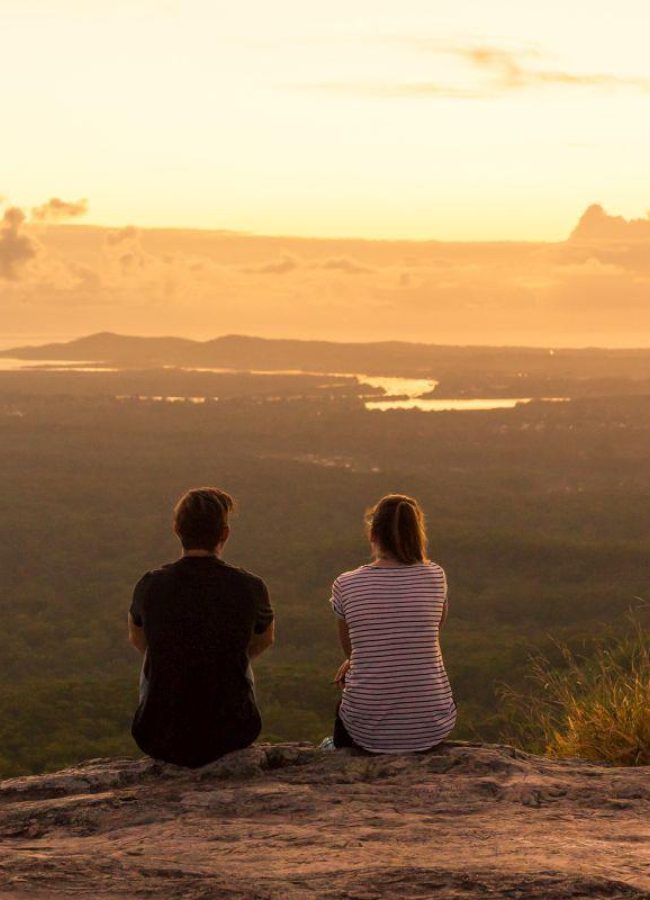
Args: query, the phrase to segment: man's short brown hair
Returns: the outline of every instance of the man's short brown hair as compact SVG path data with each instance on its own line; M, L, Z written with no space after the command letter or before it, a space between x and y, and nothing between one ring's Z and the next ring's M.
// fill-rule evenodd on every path
M228 514L232 511L234 504L232 497L220 489L209 487L204 487L190 490L180 498L174 509L174 527L185 550L200 549L211 551L222 541L224 530L228 523Z

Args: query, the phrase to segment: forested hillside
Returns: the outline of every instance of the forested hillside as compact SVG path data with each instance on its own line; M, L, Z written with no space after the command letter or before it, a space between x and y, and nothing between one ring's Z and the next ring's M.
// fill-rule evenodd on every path
M199 404L117 399L82 373L66 375L66 388L53 372L32 377L27 373L4 373L0 378L0 465L3 505L0 532L1 607L0 774L5 775L53 768L89 756L136 751L127 731L136 701L138 657L126 641L126 616L133 584L145 570L176 557L178 550L170 528L170 508L178 495L192 485L218 484L240 501L226 557L267 579L278 614L278 645L255 666L268 739L319 739L329 732L337 693L330 680L340 657L327 599L333 577L367 559L362 519L365 507L389 490L418 495L429 516L432 556L448 570L451 614L443 635L444 651L460 708L457 737L495 738L505 727L494 690L500 682L522 683L530 650L548 644L548 634L575 640L618 618L639 597L648 596L650 397L614 396L555 403L535 402L508 410L432 413L414 411L368 412L350 390L318 390L309 382L273 383L272 390L224 374L220 400Z

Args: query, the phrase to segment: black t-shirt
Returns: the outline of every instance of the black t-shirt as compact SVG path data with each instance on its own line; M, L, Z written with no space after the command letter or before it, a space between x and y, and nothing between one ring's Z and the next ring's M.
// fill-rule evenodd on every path
M274 618L266 586L260 578L226 563L214 556L184 556L175 562L145 574L136 585L130 612L135 624L144 628L148 646L144 665L145 689L133 721L132 734L139 747L152 757L181 765L194 767L206 764L227 752L250 745L260 733L261 722L249 673L248 647L254 633L264 633Z

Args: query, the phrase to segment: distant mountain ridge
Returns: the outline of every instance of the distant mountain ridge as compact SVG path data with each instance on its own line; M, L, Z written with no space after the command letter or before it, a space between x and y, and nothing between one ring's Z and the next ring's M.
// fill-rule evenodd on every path
M51 343L39 346L22 346L0 351L0 357L39 360L91 361L130 368L175 367L278 371L293 370L317 372L359 372L389 376L422 377L435 376L444 370L466 367L472 370L511 373L516 371L585 374L594 369L606 368L608 376L647 377L650 370L650 349L627 350L594 348L557 350L545 348L435 345L400 341L361 343L342 343L314 340L274 339L232 334L201 341L178 337L147 337L100 332L66 342Z

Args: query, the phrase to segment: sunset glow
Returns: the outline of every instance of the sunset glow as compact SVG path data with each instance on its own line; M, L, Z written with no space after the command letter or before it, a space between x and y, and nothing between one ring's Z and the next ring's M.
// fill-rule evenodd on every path
M648 202L647 161L650 157L650 65L647 51L648 7L644 0L626 0L606 7L580 0L554 0L538 5L499 0L492 2L333 0L323 8L295 0L233 4L206 0L58 1L6 0L2 5L3 29L3 161L0 193L22 208L38 207L46 197L89 198L88 222L100 224L231 229L267 234L458 240L561 240L591 202L628 217L644 216Z
M404 897L650 897L650 869L644 850L650 806L650 613L648 585L650 450L650 0L326 0L0 0L0 497L0 898L113 897L399 898Z

